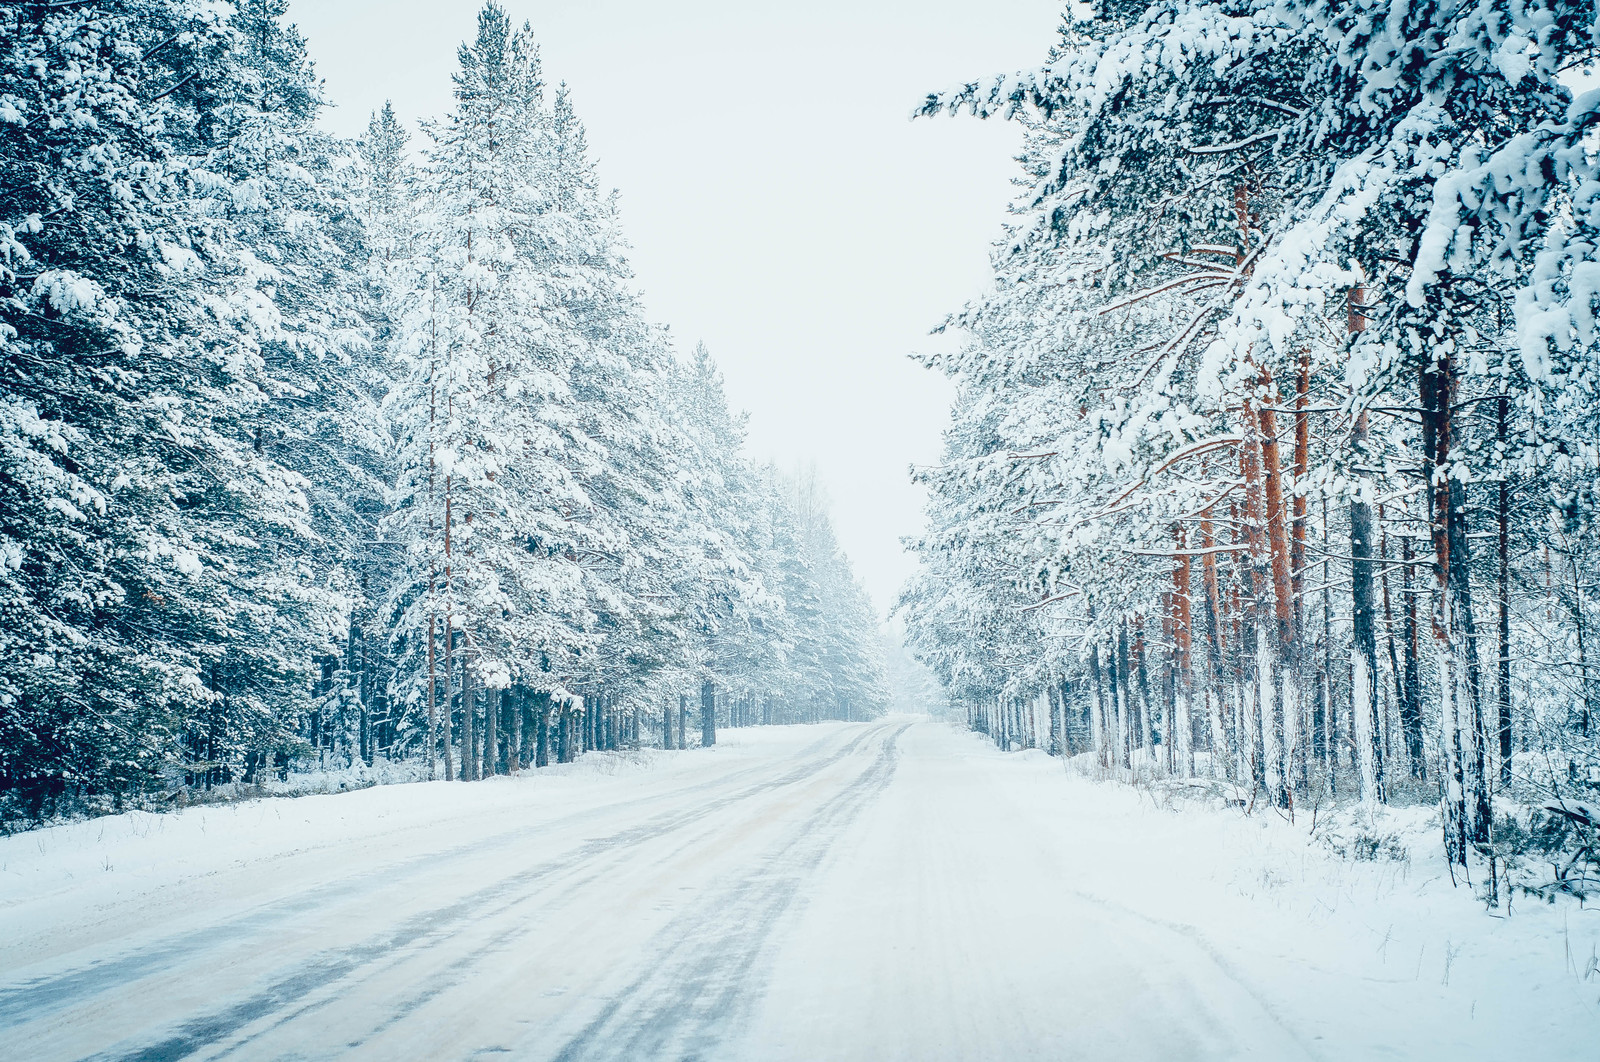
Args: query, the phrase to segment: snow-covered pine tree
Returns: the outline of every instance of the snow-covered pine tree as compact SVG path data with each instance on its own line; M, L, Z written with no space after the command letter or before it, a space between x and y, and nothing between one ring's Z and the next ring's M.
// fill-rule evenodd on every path
M554 93L549 144L556 238L542 251L553 267L575 343L571 383L585 463L573 471L594 504L588 518L596 546L581 558L600 639L569 680L592 695L603 694L621 721L629 724L639 706L661 696L661 670L681 652L681 632L676 630L672 573L682 570L684 500L670 469L674 438L663 402L672 355L664 334L647 322L635 291L619 227L616 195L602 195L588 152L585 132L564 84Z
M454 114L428 130L431 137L404 324L408 373L390 401L402 437L392 532L405 546L408 574L393 594L401 616L396 632L413 645L429 643L428 629L437 631L435 680L445 682L446 772L451 772L449 712L459 711L465 777L474 777L477 705L470 688L505 689L515 678L556 693L574 672L576 656L593 645L586 576L580 558L601 547L580 478L605 456L582 431L571 375L580 344L564 301L566 288L550 255L565 222L555 208L550 126L536 46L527 28L514 32L503 10L490 3L480 13L477 38L460 49Z
M218 394L188 377L173 354L196 290L174 163L160 136L163 105L193 77L193 55L214 41L215 26L191 24L180 4L128 3L89 6L16 6L0 20L0 241L0 356L5 366L0 415L0 540L4 553L0 635L0 783L4 820L40 817L64 798L100 802L153 784L175 756L181 701L197 691L197 645L204 642L207 610L187 610L215 589L186 577L202 567L176 499L184 496L163 450L189 443L202 458L209 439L180 424ZM182 45L144 56L162 32L196 34Z
M323 601L313 577L281 554L313 539L303 480L256 446L255 430L272 395L259 335L278 312L271 299L236 284L252 255L227 233L217 214L265 188L200 165L206 151L226 152L235 131L217 113L241 61L238 28L212 7L175 1L93 5L24 5L3 20L7 53L6 132L8 227L6 357L19 360L5 387L17 493L4 504L14 529L12 607L20 661L8 710L21 752L4 785L37 813L46 797L118 795L154 785L182 761L189 781L246 780L295 744L283 710L308 688L304 674ZM49 688L52 673L68 687Z
M281 471L297 496L279 520L301 509L305 515L286 523L270 520L253 532L271 555L257 554L258 598L271 602L280 629L230 638L229 653L261 654L226 663L232 697L256 675L279 697L296 688L283 677L315 657L324 672L308 735L346 761L374 756L373 702L382 681L373 603L386 580L384 552L374 547L392 446L378 410L394 376L387 350L372 343L370 323L380 306L363 277L368 250L356 205L358 168L350 150L314 128L322 96L302 38L288 22L283 0L253 0L235 7L228 22L230 47L217 58L216 83L183 146L192 173L207 175L194 186L194 203L225 276L226 293L218 302L240 333L240 353L258 362L262 399L254 423L241 423L259 460ZM298 612L303 616L299 630L281 623Z
M704 343L700 343L689 363L678 367L671 393L671 415L690 444L689 461L680 466L680 481L698 542L696 567L686 570L679 591L688 635L688 678L699 688L702 743L715 741L717 685L732 680L740 663L742 643L753 613L767 604L767 589L756 580L747 550L752 516L748 479L750 472L740 452L744 437L744 417L728 408L721 377Z
M794 521L792 533L811 585L805 589L815 594L814 617L804 644L803 666L816 676L805 693L817 714L825 718L860 719L876 717L887 708L877 615L837 541L828 510L827 500L813 473L792 477L784 483L786 515Z

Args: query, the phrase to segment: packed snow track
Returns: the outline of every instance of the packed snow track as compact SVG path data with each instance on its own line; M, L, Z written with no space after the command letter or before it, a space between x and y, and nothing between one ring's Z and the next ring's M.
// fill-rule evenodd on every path
M19 1060L322 1059L1263 1059L1329 1057L1195 933L1073 888L1072 855L1044 842L1003 774L1016 763L941 723L901 721L730 732L716 749L609 757L476 785L437 783L109 820L124 836L39 836L40 859L60 845L57 886L7 865L0 890L0 1057ZM27 836L5 840L8 865L23 859Z

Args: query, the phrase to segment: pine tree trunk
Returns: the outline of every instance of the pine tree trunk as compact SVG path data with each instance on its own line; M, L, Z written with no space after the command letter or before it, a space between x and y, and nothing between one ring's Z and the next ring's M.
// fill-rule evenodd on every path
M1255 711L1258 727L1262 786L1269 800L1280 806L1287 806L1286 776L1283 769L1280 739L1282 725L1276 709L1276 680L1271 635L1265 618L1258 614L1254 625L1256 650L1254 683Z
M1578 568L1576 549L1569 551L1570 567L1573 575L1574 591L1572 615L1578 659L1579 686L1582 706L1579 717L1579 734L1586 739L1590 734L1593 712L1594 685L1587 662L1587 656L1583 596Z
M703 747L710 747L716 743L716 720L715 687L709 679L702 682L700 698L701 743Z
M1442 814L1447 860L1465 867L1470 833L1476 833L1468 803L1468 781L1472 759L1472 693L1461 636L1463 632L1456 566L1466 558L1452 555L1456 542L1454 510L1457 490L1449 469L1455 375L1448 354L1440 352L1435 363L1422 368L1419 386L1424 451L1428 460L1430 495L1430 522L1435 558L1434 638L1440 701L1440 723L1445 779Z
M358 747L360 758L367 767L372 766L372 745L371 722L366 702L360 686L359 672L358 671L356 693L358 709Z
M502 692L499 688L492 689L486 688L484 712L485 723L483 741L483 777L493 777L498 772L499 717L502 704Z
M1402 624L1403 693L1400 703L1400 714L1413 776L1417 781L1426 779L1426 760L1423 735L1420 672L1420 626L1417 614L1417 595L1412 582L1413 551L1410 537L1401 537L1402 593L1403 597Z
M549 766L550 758L551 732L550 734L551 699L548 693L541 693L536 695L534 722L535 726L535 740L534 763L535 769Z
M1052 756L1061 756L1064 750L1063 729L1063 711L1059 691L1053 683L1048 683L1045 691L1049 708L1049 738L1048 753Z
M1263 428L1255 399L1247 400L1242 410L1247 442L1241 449L1241 462L1245 485L1246 527L1251 561L1249 568L1252 601L1250 631L1254 669L1249 688L1248 705L1254 724L1256 777L1273 803L1287 806L1287 787L1280 756L1282 727L1275 686L1275 640L1269 634L1271 592L1268 580L1270 549L1263 468Z
M1499 763L1499 777L1502 788L1509 787L1512 780L1513 757L1511 703L1511 680L1509 578L1509 483L1506 471L1502 468L1497 501L1498 535L1498 662L1497 687ZM1507 437L1508 398L1503 396L1497 401L1497 437L1501 450L1501 459L1504 463Z
M436 760L438 748L438 725L436 700L437 686L435 652L435 617L430 614L428 628L427 661L428 672L427 685L427 778L433 781L436 771Z
M1292 607L1291 620L1295 638L1294 665L1294 706L1297 720L1297 766L1302 790L1309 791L1310 764L1314 753L1322 754L1325 750L1320 727L1314 716L1320 713L1320 700L1314 705L1306 698L1304 677L1308 662L1304 600L1304 580L1308 515L1308 501L1305 492L1309 474L1310 424L1309 412L1310 350L1302 349L1297 364L1292 479L1292 517L1289 547L1289 583Z
M1137 681L1136 692L1131 702L1133 706L1134 732L1140 745L1153 765L1155 761L1154 741L1155 711L1149 678L1145 648L1144 622L1142 617L1136 617L1132 641L1134 676ZM1164 610L1170 618L1170 607Z
M1403 696L1403 678L1396 646L1394 613L1391 593L1390 578L1391 559L1388 554L1387 527L1388 523L1384 505L1378 504L1376 511L1378 545L1377 560L1379 592L1381 596L1384 623L1385 649L1391 672L1390 676L1397 713Z
M462 725L461 780L478 780L480 776L480 767L478 743L479 730L476 718L476 692L471 669L466 662L466 652L462 653L461 701Z
M1290 583L1294 609L1294 624L1297 634L1302 634L1304 629L1303 598L1308 512L1308 500L1304 490L1309 474L1309 450L1310 446L1309 419L1310 354L1308 350L1302 350L1298 363L1294 428L1292 531L1290 546Z
M1464 484L1453 477L1450 484L1449 538L1450 577L1454 601L1452 611L1460 633L1455 642L1465 659L1467 724L1470 728L1466 742L1469 753L1466 766L1470 805L1469 838L1474 844L1483 845L1489 842L1492 820L1488 758L1489 737L1483 701L1482 676L1470 581L1469 553Z
M1290 573L1291 551L1279 445L1273 404L1277 399L1276 383L1265 369L1260 371L1262 401L1257 405L1269 568L1271 579L1276 658L1273 662L1280 688L1275 690L1273 722L1280 743L1284 789L1279 798L1286 807L1290 802L1290 786L1305 789L1304 743L1298 739L1298 718L1303 709L1298 692L1298 641L1294 623L1295 602Z
M1341 740L1338 714L1334 700L1332 674L1333 644L1329 514L1327 497L1323 496L1321 508L1322 512L1321 543L1324 558L1322 566L1322 593L1323 611L1322 634L1322 668L1319 677L1320 701L1323 713L1330 792L1336 797Z
M1187 539L1180 531L1175 540L1182 554L1174 568L1174 661L1173 734L1167 738L1173 747L1170 756L1175 757L1184 777L1193 777L1192 729L1189 708L1192 684L1191 648L1192 644L1192 612L1190 592L1191 559L1187 552Z
M441 722L442 726L444 772L446 781L454 780L453 765L453 713L456 700L456 674L453 664L453 631L449 614L447 611L445 629L445 647L444 662L445 696Z
M516 774L526 765L525 727L526 697L526 687L516 686L511 689L511 706L510 710L511 730L507 757L509 773Z
M1116 744L1117 766L1124 768L1131 768L1131 747L1130 704L1132 695L1129 654L1129 640L1126 620L1120 627L1115 657L1116 679Z
M1100 659L1098 638L1091 644L1090 657L1090 668L1093 678L1090 705L1090 732L1093 749L1103 769L1110 766L1108 756L1109 746L1105 736L1106 726L1106 705L1103 672Z
M1443 787L1441 817L1447 861L1465 865L1467 849L1465 791L1460 729L1457 716L1456 680L1460 662L1452 642L1453 622L1450 605L1448 513L1450 504L1446 462L1450 400L1438 373L1424 365L1419 380L1423 446L1428 471L1429 523L1435 558L1435 581L1433 633L1439 691L1439 717Z
M523 768L533 768L537 762L537 740L539 717L543 695L523 686L524 740L521 761Z
M436 606L434 596L437 590L436 558L430 558L428 580L429 613L427 654L428 664L428 779L435 779L435 758L439 749L439 730L437 725L436 702L438 684L436 673ZM435 442L437 388L430 386L429 408L427 482L428 514L427 518L429 549L433 549L435 491L436 487L434 446ZM432 302L430 313L433 336L429 377L431 382L437 369L436 321L437 297L436 281L430 277L430 295ZM449 701L447 688L445 702L444 744L447 750L449 739ZM449 622L445 624L446 649L445 680L448 686ZM449 756L445 753L445 778L450 779Z
M1222 595L1217 555L1207 551L1202 560L1207 595L1208 629L1213 673L1213 683L1219 690L1226 689L1227 695L1217 697L1213 755L1214 771L1221 770L1217 777L1231 777L1237 782L1243 779L1240 739L1240 685L1237 664L1238 637L1238 606L1236 585L1231 595L1226 598ZM1216 541L1209 509L1201 521L1203 543L1209 546ZM1236 546L1239 540L1236 507L1230 502L1229 519L1230 543ZM1231 642L1227 635L1230 623L1234 625L1235 637ZM1238 555L1234 553L1231 561L1236 567Z
M1151 706L1151 725L1160 728L1160 751L1158 756L1153 742L1150 747L1151 766L1158 766L1169 777L1175 774L1177 769L1176 746L1177 653L1176 646L1178 635L1174 595L1171 589L1163 592L1161 599L1163 643L1168 647L1158 675L1157 686L1160 702L1159 713ZM1143 640L1142 635L1137 644L1142 648ZM1139 656L1143 662L1143 652Z
M1373 544L1375 532L1371 505L1359 492L1350 503L1352 603L1351 691L1352 715L1361 783L1361 798L1365 801L1385 802L1387 798L1377 710L1377 660L1376 655ZM1357 416L1351 438L1353 450L1359 458L1364 454L1367 440L1367 420L1364 412Z
M1224 621L1216 557L1212 551L1215 541L1213 521L1208 509L1201 517L1202 581L1205 596L1203 616L1205 625L1207 674L1205 692L1211 777L1219 779L1228 777L1230 762L1224 696L1226 647L1224 641Z

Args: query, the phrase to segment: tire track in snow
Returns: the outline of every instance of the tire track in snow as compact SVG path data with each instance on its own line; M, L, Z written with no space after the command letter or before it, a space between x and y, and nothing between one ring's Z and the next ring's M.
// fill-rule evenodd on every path
M886 737L875 760L861 775L808 816L782 843L761 858L761 868L699 902L696 910L676 919L659 933L646 972L622 989L587 1026L555 1055L556 1062L588 1062L592 1060L702 1059L733 1031L759 996L759 966L774 928L794 907L804 885L832 848L833 841L893 779L899 754L898 741L909 725L904 723Z
M593 858L559 864L552 876L544 877L539 887L511 899L495 910L495 925L484 927L479 911L466 928L485 930L491 937L466 949L462 956L441 967L430 967L422 978L424 988L393 1003L388 1016L343 1046L350 1049L361 1047L414 1012L461 984L467 975L481 971L488 956L508 951L545 930L545 922L571 904L587 887L605 881L618 861L635 858L630 846L613 848ZM211 1043L209 1058L224 1058L269 1039L271 1034L304 1016L341 1002L360 985L380 977L412 958L428 955L425 948L402 949L388 964L372 964L338 983L339 992L307 993L293 1009L279 1009L271 1023L229 1044ZM694 821L676 821L651 838L660 841L691 825L705 825L713 840L724 836L727 826L706 822L707 817L723 807L742 805L749 797L815 777L820 771L851 756L863 743L883 730L880 726L857 736L830 758L807 771L796 769L783 779L711 804L699 806L687 815ZM664 865L707 843L707 836L692 834L656 860ZM527 907L536 917L518 920L516 915ZM641 831L659 828L648 823L636 828ZM518 927L508 931L504 924L514 922Z
M607 836L590 840L552 861L507 876L444 905L408 917L397 926L354 946L316 953L245 998L157 1033L89 1057L98 1062L162 1062L189 1057L258 1022L387 959L403 959L445 939L491 904L504 908L535 899L564 874L607 855L624 854L631 848L695 824L709 814L802 781L853 753L880 729L876 728L858 734L838 749L818 756L774 778L767 779L706 802L666 812ZM57 1011L92 996L156 973L138 953L13 990L14 994L44 995L44 1005ZM214 936L234 926L257 933L280 919L312 907L301 896L228 923L182 934L175 945L157 954L167 968L217 943ZM502 839L480 840L415 857L401 866L417 872ZM351 878L315 890L320 900L349 898ZM667 796L677 800L700 791L726 787L727 777L671 791ZM512 839L552 827L552 822L507 831L501 838ZM379 870L357 876L356 880L379 879L384 886L395 883L391 872ZM75 989L68 998L49 994L56 983ZM634 803L663 799L660 794L641 801L623 802L604 810L621 810ZM733 777L768 769L765 764ZM17 1002L13 996L10 1013L17 1013ZM0 1015L0 1030L9 1027ZM587 811L567 820L595 814Z
M244 914L173 935L110 959L97 959L71 969L0 987L0 1031L84 1002L95 995L178 966L200 954L226 946L226 941L253 937L355 892L365 891L373 884L391 886L436 869L437 865L488 847L508 845L586 818L604 817L661 799L685 797L704 790L722 788L768 768L761 764L722 777L649 796L626 800L522 826L343 877L260 906ZM852 751L866 735L859 735L839 751L817 755L812 764L819 769ZM832 739L831 735L803 750L802 755L815 755L816 749ZM284 856L305 855L301 849Z

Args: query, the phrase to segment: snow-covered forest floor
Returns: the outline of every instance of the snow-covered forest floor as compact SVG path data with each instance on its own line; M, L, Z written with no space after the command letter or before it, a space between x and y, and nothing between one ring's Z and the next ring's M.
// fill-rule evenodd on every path
M1078 777L1042 754L1003 755L979 736L904 716L875 723L727 730L711 750L593 754L576 763L474 786L436 783L109 817L0 839L0 1055L9 1058L464 1058L501 1050L516 1058L1311 1058L1590 1059L1600 1031L1600 912L1574 904L1518 904L1510 918L1488 915L1466 889L1452 888L1423 813L1391 811L1378 830L1399 836L1383 861L1354 861L1300 823Z

